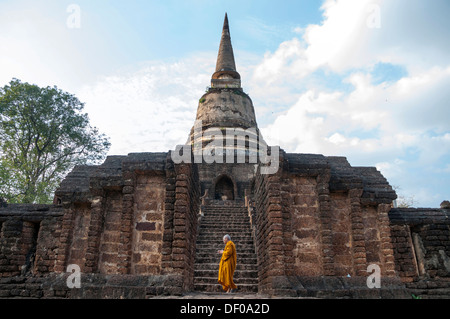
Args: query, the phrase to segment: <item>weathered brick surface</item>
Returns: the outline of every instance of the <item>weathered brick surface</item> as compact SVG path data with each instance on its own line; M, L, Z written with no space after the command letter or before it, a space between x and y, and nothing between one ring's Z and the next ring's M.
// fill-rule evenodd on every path
M164 222L163 218L166 182L164 176L138 175L136 181L136 186L134 192L135 207L133 224L134 226L132 241L132 265L131 273L138 274L156 275L161 273L161 262L162 236L164 228Z
M312 177L293 177L290 181L289 195L290 199L288 203L290 208L287 213L292 212L292 238L294 245L293 250L294 266L292 275L315 276L323 275L322 248L320 232L320 221L319 204L317 190L317 179Z
M195 165L173 165L168 153L143 153L108 158L104 164L93 169L89 167L76 167L56 193L55 205L10 205L0 209L1 234L0 261L0 277L13 277L18 279L1 282L11 293L0 290L3 297L27 296L42 297L71 297L66 287L49 293L40 288L33 288L35 283L26 279L19 279L21 274L48 277L41 282L54 282L54 274L65 274L68 265L77 264L83 274L121 275L130 276L127 274L151 276L145 278L165 278L158 287L150 285L146 294L172 293L178 294L193 287L193 267L195 255L195 239L197 231L197 216L200 197L197 171ZM90 283L88 291L108 292L96 286L98 282ZM129 295L135 295L136 289L132 288ZM20 281L20 286L14 286ZM88 296L88 292L81 295Z
M251 201L253 208L251 221L255 236L258 259L259 291L275 294L293 295L313 295L311 286L301 284L307 278L358 278L362 280L350 280L348 286L354 285L359 292L369 288L361 281L368 276L367 267L372 263L380 266L382 276L391 281L391 295L404 296L405 287L397 277L388 213L391 207L385 203L392 199L395 194L378 171L368 168L353 169L344 158L326 157L320 155L292 154L282 153L279 173L272 175L256 175L251 194ZM397 290L394 294L394 283L398 283ZM382 293L390 295L386 290ZM360 292L362 296L367 292Z
M7 207L0 208L0 219L1 229L0 236L0 277L10 277L25 274L37 276L41 276L49 272L54 271L56 263L58 259L58 245L62 220L62 210L60 206L42 205L10 205Z
M392 245L394 254L395 268L403 281L412 293L421 298L450 298L450 209L445 209L400 208L389 211L389 217Z
M0 285L0 297L58 298L113 297L123 296L141 298L159 294L178 294L194 289L194 271L202 182L214 175L216 183L220 176L231 175L233 190L238 197L246 196L257 257L258 291L264 293L293 296L328 296L334 292L343 296L375 296L365 290L362 279L367 277L367 265L374 263L379 265L384 279L390 278L391 285L377 295L400 296L405 282L409 289L425 296L446 296L448 289L440 278L449 278L449 233L448 210L392 209L386 202L392 195L373 170L364 170L361 176L341 158L329 158L319 155L287 154L281 152L279 172L271 175L262 175L252 167L236 166L224 171L223 166L202 168L202 164L173 164L169 153L146 153L112 158L99 167L84 174L78 168L65 185L65 192L57 191L59 205L11 205L0 208L0 274L3 279ZM70 290L62 281L69 264L77 264L87 279L84 290ZM91 185L72 194L68 191L71 178L74 185ZM245 172L254 177L246 182L240 179ZM344 281L348 274L355 280ZM359 294L349 293L353 287ZM404 283L396 281L398 275ZM317 278L325 278L322 284Z
M409 282L424 276L431 278L440 277L450 277L450 214L449 210L441 209L392 209L389 213L392 242L396 264L396 268L403 280Z

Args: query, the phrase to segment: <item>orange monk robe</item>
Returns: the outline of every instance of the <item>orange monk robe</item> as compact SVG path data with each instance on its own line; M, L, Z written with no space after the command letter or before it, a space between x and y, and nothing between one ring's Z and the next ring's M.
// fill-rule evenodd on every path
M232 241L228 241L226 245L221 258L219 271L218 282L223 286L223 290L227 291L229 288L234 289L238 288L233 281L233 275L236 268L237 258L235 245Z

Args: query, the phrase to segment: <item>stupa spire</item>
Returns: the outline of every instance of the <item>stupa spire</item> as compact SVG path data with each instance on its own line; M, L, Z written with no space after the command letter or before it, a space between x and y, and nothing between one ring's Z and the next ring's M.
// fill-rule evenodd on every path
M220 43L215 72L212 76L212 87L221 88L225 87L229 87L240 88L240 76L236 69L235 61L234 56L231 40L229 25L227 13L225 15L221 39Z

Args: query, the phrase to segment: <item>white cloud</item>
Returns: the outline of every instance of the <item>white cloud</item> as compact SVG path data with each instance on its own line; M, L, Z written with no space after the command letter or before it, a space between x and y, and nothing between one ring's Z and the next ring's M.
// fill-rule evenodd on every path
M450 8L448 2L436 0L427 7L418 1L344 0L327 0L322 7L324 19L320 25L310 25L302 30L302 37L283 42L275 52L266 54L263 61L255 70L254 79L259 87L259 92L284 92L286 96L297 96L297 100L285 106L285 111L261 129L269 144L282 140L282 148L289 152L310 153L346 156L353 165L377 166L393 185L401 186L403 192L409 196L415 194L417 202L430 206L438 206L438 201L450 196L442 180L442 174L448 174L448 160L450 156L450 131L448 102L450 98L450 43L444 30L450 29L450 22L446 19L445 8ZM376 83L370 74L377 63L393 63L402 67L408 72L389 82ZM341 74L341 83L352 85L346 90L338 88L326 89L327 77L322 75L325 86L312 88L308 84L317 70L325 70L334 74ZM271 108L264 99L265 107Z
M326 65L335 70L340 71L355 63L355 58L366 55L362 51L364 48L365 40L369 31L367 24L369 5L373 3L373 0L344 1L333 1L325 1L322 8L324 11L324 22L320 25L312 25L307 28L305 32L304 37L308 46L305 53L309 64L314 68Z
M105 77L93 85L85 86L76 94L82 102L86 103L85 110L90 115L91 123L111 138L112 146L109 153L113 155L126 154L133 152L149 152L166 151L174 149L176 145L185 143L194 121L199 98L204 92L201 88L206 87L211 75L206 71L213 70L212 56L196 56L175 63L155 62L149 62L142 65L136 70L124 72L118 75Z
M421 72L435 66L446 67L450 60L450 45L445 30L450 29L450 22L446 17L445 9L450 9L448 3L444 0L435 0L426 4L417 0L398 0L394 1L374 0L326 0L322 6L324 21L320 24L313 24L296 31L301 33L302 37L283 42L274 53L267 53L263 62L257 69L255 73L255 80L266 79L267 83L272 84L283 76L301 78L321 67L328 68L336 73L357 68L366 68L379 62L404 65L410 73ZM378 20L380 24L372 22Z
M408 185L403 187L405 193L421 192L421 196L416 195L416 202L429 206L435 206L439 203L430 204L432 200L439 200L434 196L417 187L418 181L426 176L433 181L433 176L429 175L428 169L445 171L445 165L441 161L450 154L450 126L447 121L450 116L448 105L450 93L439 89L450 84L450 74L447 69L439 69L433 68L427 72L403 79L390 85L383 83L377 85L371 84L369 74L353 73L348 79L354 86L354 90L347 94L339 91L329 93L318 91L307 91L284 114L277 117L272 124L261 129L269 145L282 140L282 147L288 152L346 156L353 165L377 166L393 184ZM429 100L429 108L423 105L424 100ZM276 142L272 140L271 136L277 136Z

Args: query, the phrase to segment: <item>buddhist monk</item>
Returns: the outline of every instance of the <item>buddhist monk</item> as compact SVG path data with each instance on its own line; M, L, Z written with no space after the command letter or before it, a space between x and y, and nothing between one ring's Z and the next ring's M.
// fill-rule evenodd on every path
M217 252L222 254L222 258L221 258L218 278L218 282L222 285L224 291L228 293L237 288L233 281L233 275L236 268L237 258L235 244L231 241L231 237L228 235L224 235L223 240L225 246L224 250L220 250Z

